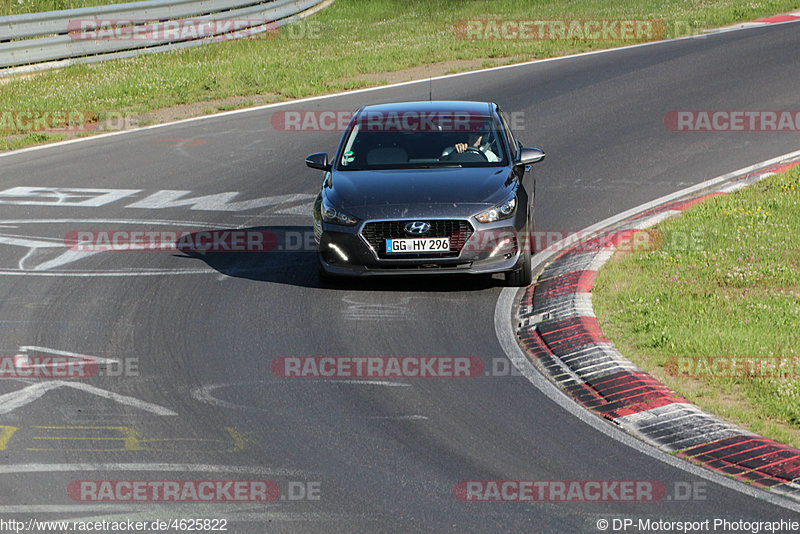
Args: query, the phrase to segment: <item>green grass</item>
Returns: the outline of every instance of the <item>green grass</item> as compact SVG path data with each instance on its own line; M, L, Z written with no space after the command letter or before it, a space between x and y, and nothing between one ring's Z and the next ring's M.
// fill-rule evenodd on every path
M797 372L781 373L768 370L748 377L741 373L697 372L694 366L682 373L676 366L676 358L695 357L711 363L716 359L753 357L781 358L800 369L800 217L800 166L735 193L711 198L658 226L658 245L646 250L618 254L600 271L592 300L603 330L626 356L702 407L753 430L800 447L800 379Z
M500 40L460 40L453 28L458 21L495 17L503 19L662 19L668 28L678 27L685 31L716 26L792 10L800 5L800 0L772 0L757 2L725 2L653 0L574 1L466 0L336 0L332 5L291 31L282 31L275 39L252 39L210 44L201 47L91 65L78 65L25 78L14 79L0 85L0 110L92 110L99 115L133 115L181 104L260 95L262 101L282 100L358 88L381 83L363 76L456 60L493 60L507 63L622 45L628 42L564 40L546 41ZM427 91L410 89L407 97L427 98ZM318 38L304 38L305 32L317 32Z
M0 150L13 150L36 144L60 141L65 138L61 135L57 135L39 132L33 132L23 136L19 136L7 138L0 137Z
M0 110L91 110L101 118L137 114L183 104L202 102L198 115L268 101L316 95L380 84L366 76L457 60L477 60L482 67L630 44L626 42L566 40L546 41L487 40L471 41L457 39L453 26L466 19L661 19L666 27L688 32L745 21L798 9L800 0L733 1L615 0L600 2L593 0L339 0L293 31L282 31L275 40L243 40L92 65L81 65L3 82L0 86ZM687 379L669 376L664 367L671 356L766 355L796 355L800 344L800 284L798 274L800 223L798 217L798 170L729 197L713 199L663 226L665 245L660 250L633 254L608 264L600 274L594 302L606 330L624 352L685 395L718 414L789 443L800 446L800 383L796 380ZM12 14L114 3L107 0L1 0L0 14ZM0 138L0 151L59 139L63 136L19 130ZM682 238L693 229L703 246L688 251ZM407 98L427 98L427 90L410 89ZM317 31L320 38L303 38L305 30ZM241 97L237 103L219 102L232 97ZM153 123L150 117L139 124Z

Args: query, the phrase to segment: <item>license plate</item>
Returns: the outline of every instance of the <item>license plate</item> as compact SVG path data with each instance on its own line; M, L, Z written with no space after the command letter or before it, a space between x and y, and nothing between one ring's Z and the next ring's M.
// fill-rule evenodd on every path
M449 238L414 238L410 239L386 239L386 249L387 253L400 253L449 252L450 248Z

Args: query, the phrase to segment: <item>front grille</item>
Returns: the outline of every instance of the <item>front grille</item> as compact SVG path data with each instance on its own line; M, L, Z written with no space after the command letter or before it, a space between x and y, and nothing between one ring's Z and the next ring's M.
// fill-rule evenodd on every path
M467 220L435 220L416 219L412 220L400 220L369 222L364 225L361 234L378 254L379 258L406 259L437 258L446 258L457 257L474 230ZM415 238L419 237L433 238L442 237L450 237L450 252L444 253L396 254L387 254L385 239ZM404 228L406 224L415 221L425 221L431 225L430 230L423 235L411 235L405 232Z

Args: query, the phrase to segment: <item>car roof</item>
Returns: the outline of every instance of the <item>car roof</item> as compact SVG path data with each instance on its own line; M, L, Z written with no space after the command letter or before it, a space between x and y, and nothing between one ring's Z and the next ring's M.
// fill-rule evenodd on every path
M456 112L490 116L492 115L496 106L494 103L485 102L463 101L411 101L409 102L401 102L380 104L365 106L361 108L361 112L403 113L416 112Z

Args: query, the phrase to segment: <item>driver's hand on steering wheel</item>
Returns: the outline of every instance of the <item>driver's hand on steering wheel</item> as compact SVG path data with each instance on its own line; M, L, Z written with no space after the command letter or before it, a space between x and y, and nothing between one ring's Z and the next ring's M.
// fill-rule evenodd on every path
M470 133L467 143L459 143L455 144L455 148L458 153L462 153L469 148L479 149L483 138L483 134Z

